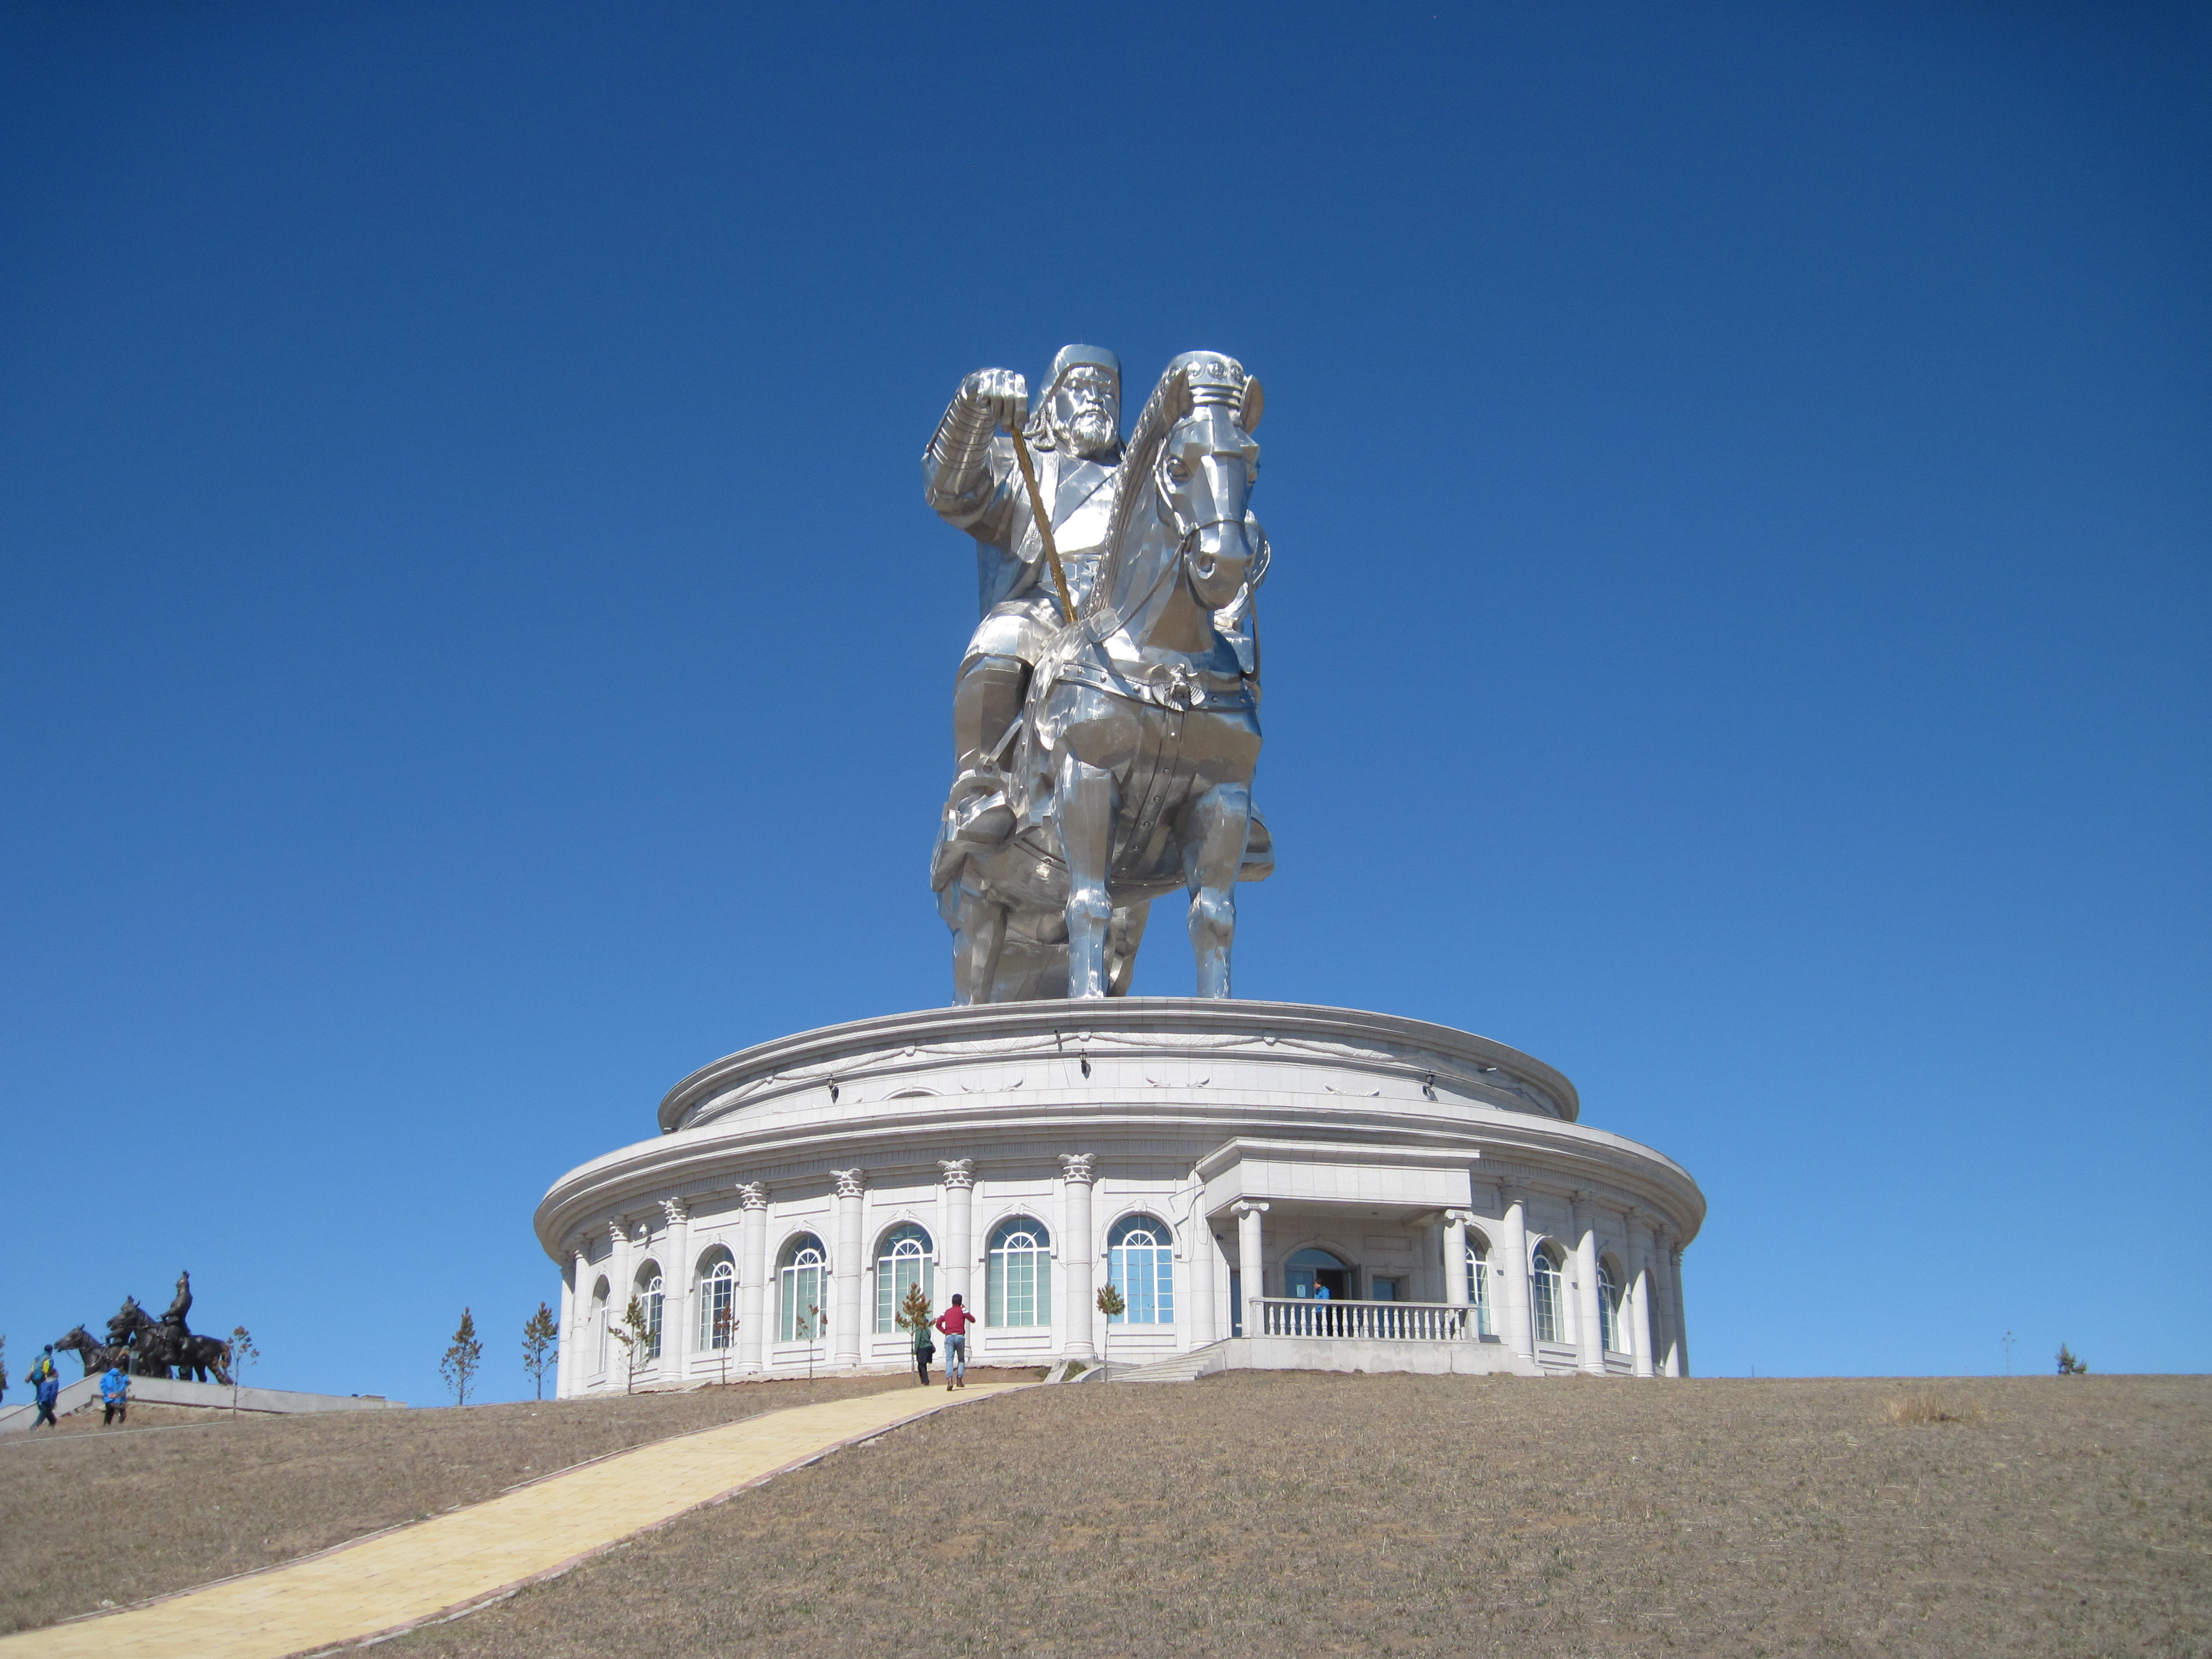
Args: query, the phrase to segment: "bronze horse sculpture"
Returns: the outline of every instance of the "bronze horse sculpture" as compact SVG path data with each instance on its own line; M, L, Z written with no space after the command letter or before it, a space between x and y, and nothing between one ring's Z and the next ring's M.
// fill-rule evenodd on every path
M109 1325L112 1334L119 1323L125 1328L133 1374L207 1382L212 1371L214 1382L228 1386L233 1381L229 1370L231 1346L227 1341L178 1329L153 1319L132 1300L127 1300L123 1310Z
M109 1346L100 1343L82 1323L55 1342L54 1346L58 1352L73 1352L77 1353L86 1376L105 1372L111 1365L126 1363L131 1358L128 1345Z

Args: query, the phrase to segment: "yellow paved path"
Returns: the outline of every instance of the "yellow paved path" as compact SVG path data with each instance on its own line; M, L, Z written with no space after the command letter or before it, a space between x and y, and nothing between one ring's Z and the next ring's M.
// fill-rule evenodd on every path
M110 1659L120 1653L141 1659L275 1659L334 1647L436 1619L571 1565L632 1534L831 1449L933 1411L1034 1384L979 1384L957 1394L900 1390L770 1413L613 1455L467 1508L367 1538L316 1555L102 1616L0 1638L0 1659Z

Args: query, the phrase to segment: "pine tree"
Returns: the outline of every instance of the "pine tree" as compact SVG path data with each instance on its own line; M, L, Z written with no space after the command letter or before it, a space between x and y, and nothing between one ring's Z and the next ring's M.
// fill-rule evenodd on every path
M439 1364L441 1376L455 1394L457 1405L465 1406L467 1393L481 1363L482 1343L477 1334L471 1310L465 1307L463 1318Z
M726 1304L715 1308L713 1317L713 1337L720 1362L720 1382L726 1386L728 1352L738 1320L732 1309Z
M630 1298L621 1322L609 1328L609 1334L623 1345L626 1375L626 1393L634 1392L635 1372L648 1356L651 1339L651 1328L640 1297L634 1296Z
M559 1327L547 1304L541 1301L539 1308L524 1327L523 1345L526 1369L534 1377L537 1398L542 1401L544 1371L557 1351Z
M234 1418L237 1412L239 1394L246 1370L258 1359L260 1354L247 1328L241 1324L234 1326L229 1340L229 1362L232 1371L234 1395Z
M2068 1346L2063 1343L2057 1354L2057 1374L2062 1376L2075 1376L2087 1374L2088 1368L2084 1361L2072 1353Z
M1117 1287L1109 1279L1098 1291L1096 1302L1100 1311L1108 1317L1107 1336L1102 1340L1102 1372L1110 1379L1110 1366L1107 1364L1109 1355L1111 1321L1126 1312L1126 1301Z

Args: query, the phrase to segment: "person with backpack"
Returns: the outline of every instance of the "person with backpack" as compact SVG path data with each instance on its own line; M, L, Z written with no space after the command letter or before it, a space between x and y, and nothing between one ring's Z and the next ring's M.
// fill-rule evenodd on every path
M921 1386L927 1387L929 1381L928 1368L936 1352L930 1323L926 1321L916 1325L914 1330L914 1358Z
M963 1304L963 1297L955 1292L947 1310L934 1321L934 1329L946 1336L947 1390L965 1387L966 1333L969 1328L981 1322Z
M118 1422L127 1422L128 1379L120 1361L113 1361L101 1379L100 1390L104 1410L102 1427L109 1426Z
M37 1413L32 1428L46 1425L58 1426L54 1407L58 1400L60 1386L52 1345L47 1345L42 1355L33 1362L26 1379L33 1388Z

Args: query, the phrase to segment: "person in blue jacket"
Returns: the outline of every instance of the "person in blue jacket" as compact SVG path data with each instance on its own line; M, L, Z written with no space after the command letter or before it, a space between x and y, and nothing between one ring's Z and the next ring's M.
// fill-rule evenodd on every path
M103 1427L127 1421L128 1378L119 1362L114 1362L101 1378L100 1389L104 1409Z
M58 1373L54 1362L52 1345L47 1345L40 1358L34 1361L26 1379L33 1387L37 1412L32 1428L46 1425L58 1426L54 1410L59 1390Z

